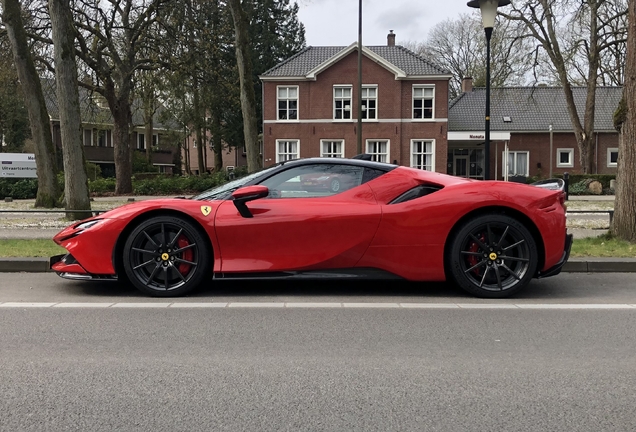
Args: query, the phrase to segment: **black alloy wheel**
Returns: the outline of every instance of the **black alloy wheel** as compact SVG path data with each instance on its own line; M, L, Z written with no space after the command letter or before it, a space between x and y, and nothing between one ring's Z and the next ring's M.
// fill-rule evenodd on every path
M123 260L126 276L137 289L152 296L167 297L183 295L195 289L209 272L212 257L207 241L199 229L189 222L177 217L169 216L159 216L144 221L132 231L125 244Z
M530 231L519 221L509 216L501 214L489 214L474 218L463 225L454 236L447 261L453 279L461 288L479 297L500 298L509 296L526 287L536 273L538 262L538 255L536 243Z

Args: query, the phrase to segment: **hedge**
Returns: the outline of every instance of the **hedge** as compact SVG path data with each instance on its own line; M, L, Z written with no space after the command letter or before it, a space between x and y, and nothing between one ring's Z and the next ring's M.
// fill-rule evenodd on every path
M600 182L605 190L610 188L610 181L616 179L616 175L602 174L569 174L569 182L570 186L579 183L584 182L589 179L595 180ZM554 177L559 178L563 178L563 174L555 174Z
M173 195L194 194L227 182L225 171L201 176L192 176L186 177L165 175L157 176L139 175L143 179L138 179L133 176L133 195ZM37 191L37 179L0 179L0 198L9 197L16 199L32 199L36 197ZM116 182L115 178L98 178L94 180L89 180L89 190L92 195L112 195L115 191ZM64 187L63 173L58 179L61 189Z

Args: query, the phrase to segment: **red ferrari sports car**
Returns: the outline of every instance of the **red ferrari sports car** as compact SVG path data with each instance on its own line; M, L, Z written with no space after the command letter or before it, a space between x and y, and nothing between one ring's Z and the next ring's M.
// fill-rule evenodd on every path
M509 296L524 288L533 279L559 274L569 255L572 236L567 234L563 192L557 180L541 187L500 181L476 181L400 166L357 159L321 158L288 161L214 188L192 198L159 199L132 203L73 224L56 235L53 240L69 253L51 258L51 268L62 277L70 279L116 279L127 281L145 293L155 296L179 296L215 279L258 278L399 278L414 281L452 281L474 295L493 298ZM356 178L356 185L346 190L315 193L298 187L299 179L306 175Z

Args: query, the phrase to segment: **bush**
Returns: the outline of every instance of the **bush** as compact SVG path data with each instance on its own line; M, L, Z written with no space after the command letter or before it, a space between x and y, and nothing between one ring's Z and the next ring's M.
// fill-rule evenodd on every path
M139 195L163 195L184 194L200 192L219 185L225 182L225 172L215 173L216 174L198 176L182 177L170 177L164 176L133 181L133 193Z
M588 185L588 184L587 180L582 180L573 184L571 182L569 186L568 193L571 195L584 195L589 194Z
M145 152L133 150L132 167L133 174L138 173L143 173L158 172L159 170L158 168L147 161Z
M97 164L96 164L89 162L85 162L85 167L88 179L90 180L94 180L102 178L102 172L101 167Z
M598 181L602 184L604 189L610 187L610 181L615 179L617 175L601 174L569 174L569 183L571 188L573 184L579 183L583 181L590 180L594 180ZM554 176L558 178L563 178L563 174L555 174Z
M8 196L10 196L15 199L31 199L36 197L37 193L38 186L37 179L21 179L12 185Z
M133 193L140 195L176 195L195 194L227 182L227 174L224 170L216 173L199 176L191 176L187 177L163 175L144 175L142 179L133 178ZM11 197L15 199L32 199L36 197L37 191L37 179L0 179L0 198ZM111 194L115 192L116 178L98 178L95 180L89 179L89 192L96 195ZM64 174L59 172L57 180L62 191L64 187Z
M89 180L89 192L92 193L99 194L110 193L115 191L116 182L116 178L99 178L96 180Z

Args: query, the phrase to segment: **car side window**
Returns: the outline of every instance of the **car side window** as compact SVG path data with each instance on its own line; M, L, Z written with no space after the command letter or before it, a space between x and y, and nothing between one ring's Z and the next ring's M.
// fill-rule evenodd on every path
M270 189L269 198L282 198L321 197L335 195L362 184L364 168L362 167L337 164L315 164L301 166L288 169L269 178L260 183Z

